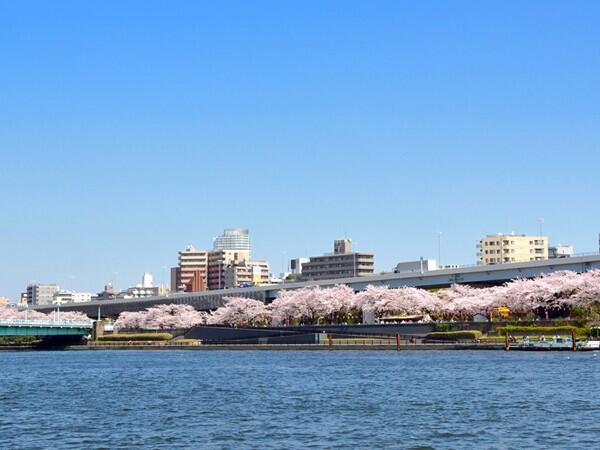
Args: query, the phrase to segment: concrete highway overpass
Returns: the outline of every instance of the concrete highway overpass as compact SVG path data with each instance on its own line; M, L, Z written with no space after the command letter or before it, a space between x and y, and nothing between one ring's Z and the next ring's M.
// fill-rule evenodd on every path
M249 288L244 288L187 293L176 293L161 297L151 297L131 299L119 299L60 305L62 311L80 311L91 317L114 317L124 311L137 311L160 304L188 304L199 310L214 310L223 304L223 296L239 296L256 299L268 303L274 300L281 289L296 289L308 286L330 287L339 284L345 284L357 291L363 290L369 285L386 285L392 288L397 288L405 286L424 288L439 288L448 287L453 284L467 284L475 286L486 286L502 284L515 278L531 278L541 274L566 270L582 272L600 268L600 254L595 254L561 259L485 266L469 266L421 273L385 274L366 277L348 278L318 281L288 283ZM45 313L56 308L50 305L32 307Z

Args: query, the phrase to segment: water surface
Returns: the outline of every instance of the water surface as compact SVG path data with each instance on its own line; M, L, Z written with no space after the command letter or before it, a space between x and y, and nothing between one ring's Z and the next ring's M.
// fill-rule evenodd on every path
M236 448L274 449L279 448L596 448L600 439L600 356L596 353L536 353L489 351L333 351L69 351L61 352L0 352L0 449L37 449Z

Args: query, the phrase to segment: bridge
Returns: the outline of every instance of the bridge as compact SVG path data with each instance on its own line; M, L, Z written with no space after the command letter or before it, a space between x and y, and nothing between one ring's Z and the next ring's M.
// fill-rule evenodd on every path
M31 336L41 337L58 336L85 336L91 333L93 321L66 321L10 319L8 320L0 320L0 337Z
M189 293L173 293L166 296L96 301L83 303L61 305L61 310L82 312L91 317L115 317L123 311L137 311L161 304L188 304L199 310L214 310L223 304L223 298L229 296L239 296L258 300L269 303L277 297L277 293L282 289L291 290L310 286L331 287L338 284L344 284L358 292L370 285L398 288L405 286L429 289L448 287L453 284L467 284L475 286L486 286L499 285L517 278L532 278L545 273L568 270L580 273L595 269L600 269L600 254L589 254L576 257L494 265L465 266L451 269L438 270L419 273L391 273L361 277L277 284L248 288L240 288ZM40 305L32 308L44 312L52 312L54 305Z

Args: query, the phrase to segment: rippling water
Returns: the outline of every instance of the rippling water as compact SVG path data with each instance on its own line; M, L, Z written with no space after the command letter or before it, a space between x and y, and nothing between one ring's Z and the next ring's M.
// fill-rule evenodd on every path
M61 352L0 352L0 448L106 449L167 448L519 448L597 448L600 437L600 355L592 353L528 353L488 351L400 352L210 351L69 351Z

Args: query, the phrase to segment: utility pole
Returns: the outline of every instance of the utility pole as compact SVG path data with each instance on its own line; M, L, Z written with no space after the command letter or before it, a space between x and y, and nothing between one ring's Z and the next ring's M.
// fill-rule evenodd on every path
M441 243L442 233L440 230L438 233L438 267L440 267L442 266L441 257Z

